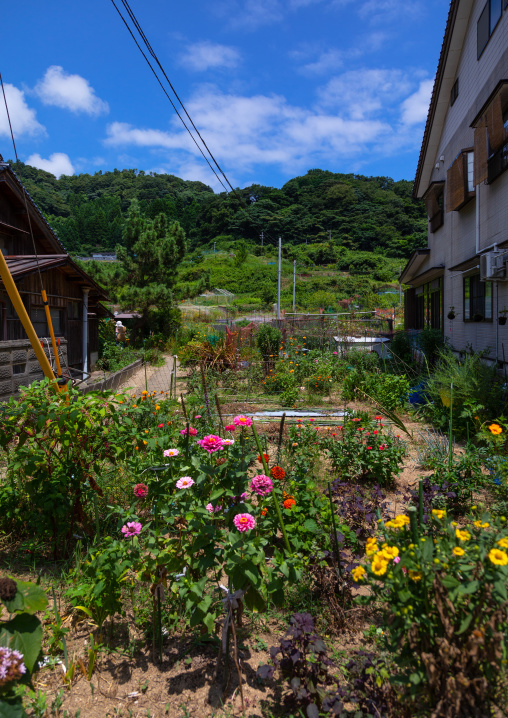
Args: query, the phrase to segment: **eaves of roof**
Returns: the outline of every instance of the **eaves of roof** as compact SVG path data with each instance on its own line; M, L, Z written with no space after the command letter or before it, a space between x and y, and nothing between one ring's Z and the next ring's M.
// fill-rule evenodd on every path
M62 251L66 253L66 249L59 239L56 234L47 221L42 212L24 186L19 178L8 163L1 161L0 164L0 173L6 172L14 182L23 197L25 194L29 203L35 212L38 219L42 222L45 227L45 229L51 236L51 238Z
M449 104L449 93L455 77L463 42L467 29L469 17L474 0L451 0L444 36L432 93L413 188L413 197L422 197L420 186L428 152L431 147L437 148L441 133L442 126ZM423 177L424 181L424 192L429 178ZM435 131L439 133L439 137L434 136Z
M421 265L430 254L430 249L427 248L415 250L409 259L400 276L399 280L400 284L406 284L410 282Z

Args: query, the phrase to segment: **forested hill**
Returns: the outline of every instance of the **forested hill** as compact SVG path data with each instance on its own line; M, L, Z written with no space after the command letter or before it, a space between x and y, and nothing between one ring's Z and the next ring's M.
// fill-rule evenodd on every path
M215 194L209 186L197 181L185 181L172 175L146 173L132 169L67 176L56 179L52 174L21 163L10 163L69 251L84 254L99 250L113 250L122 240L122 229L131 200L137 197L143 213L152 218L162 211L172 220L178 220L186 232L191 250L211 243L216 237L248 240L258 243L263 230L265 243L273 243L280 234L286 244L329 243L352 250L373 251L393 257L407 257L415 248L426 245L427 218L423 204L411 198L412 183L404 180L396 182L388 177L368 177L314 169L289 181L280 189L256 185L228 194Z

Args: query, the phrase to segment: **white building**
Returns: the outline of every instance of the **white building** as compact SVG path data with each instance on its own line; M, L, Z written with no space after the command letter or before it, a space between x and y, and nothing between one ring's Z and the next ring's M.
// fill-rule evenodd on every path
M407 329L419 329L428 326L441 329L455 350L490 348L490 358L508 362L508 325L503 320L508 309L508 185L508 104L508 0L452 0L432 95L415 181L414 196L425 199L429 218L428 247L414 252L403 271L401 281L410 287L405 294L405 323Z

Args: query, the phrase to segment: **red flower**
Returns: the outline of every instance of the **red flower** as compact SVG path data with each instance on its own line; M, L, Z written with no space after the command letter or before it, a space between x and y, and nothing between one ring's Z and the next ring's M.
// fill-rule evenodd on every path
M270 469L270 473L273 479L279 480L283 480L285 477L285 471L279 466L274 466Z
M134 493L136 497L142 498L146 497L148 493L148 487L146 484L140 483L135 485L134 489Z
M380 445L379 448L379 450L383 451L384 450L387 448L387 445Z
M375 433L375 435L379 433L379 431L378 430L374 430L373 433L374 435Z
M359 418L353 418L352 421L355 422L359 422L362 420Z
M371 446L367 446L366 449L368 450L372 450L373 447Z
M289 498L284 501L284 508L289 509L291 509L292 506L296 505L296 501L292 498Z
M381 421L383 417L378 415L379 416L375 416L374 419L374 420Z
M266 507L261 510L261 515L264 516L268 513L268 509Z
M263 454L263 455L265 462L268 462L270 457L269 456L268 454L264 453ZM257 459L261 464L262 462L262 460L261 455L258 455Z
M158 426L158 428L162 428L166 425L164 423L160 423Z

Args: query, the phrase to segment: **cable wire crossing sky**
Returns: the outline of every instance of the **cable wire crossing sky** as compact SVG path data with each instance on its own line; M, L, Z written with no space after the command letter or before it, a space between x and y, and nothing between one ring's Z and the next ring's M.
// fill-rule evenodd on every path
M225 0L172 4L159 0L94 0L78 4L49 0L43 4L27 0L3 8L2 73L20 160L57 175L131 168L201 181L217 191L256 184L279 187L293 177L314 168L339 172L413 179L448 9L446 0L274 0ZM0 106L0 152L6 160L13 154L5 108ZM118 13L122 13L160 79L160 85ZM177 115L168 95L185 123Z

